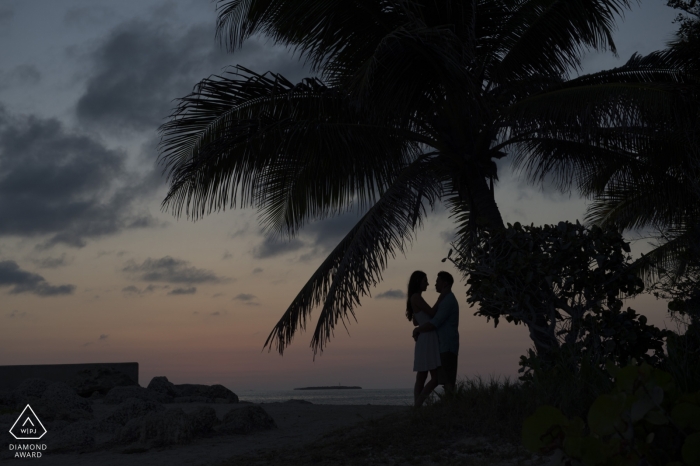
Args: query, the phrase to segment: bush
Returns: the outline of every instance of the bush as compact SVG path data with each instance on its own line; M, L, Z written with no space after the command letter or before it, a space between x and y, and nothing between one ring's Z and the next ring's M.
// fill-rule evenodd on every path
M523 445L532 452L542 454L556 452L559 463L591 466L604 465L647 465L700 466L700 392L685 393L678 390L671 375L646 363L639 365L634 361L622 369L610 363L607 368L614 379L614 386L610 392L598 396L588 410L585 423L581 417L569 418L554 406L544 405L539 407L536 412L525 420L522 430Z

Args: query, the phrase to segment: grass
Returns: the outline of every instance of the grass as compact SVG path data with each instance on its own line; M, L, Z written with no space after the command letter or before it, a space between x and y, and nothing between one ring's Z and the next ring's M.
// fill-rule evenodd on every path
M502 463L521 464L534 458L520 446L520 431L523 420L534 411L536 406L529 402L530 391L519 383L491 378L487 381L479 377L461 381L452 396L433 397L424 408L416 410L411 408L374 420L365 421L355 426L334 431L310 445L272 450L236 457L224 462L222 466L295 465L420 465L443 464L473 466Z

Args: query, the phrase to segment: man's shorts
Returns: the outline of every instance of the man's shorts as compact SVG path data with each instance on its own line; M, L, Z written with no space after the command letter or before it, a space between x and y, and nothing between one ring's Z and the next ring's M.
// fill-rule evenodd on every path
M440 353L441 361L441 366L438 371L438 383L441 385L455 385L456 383L457 368L458 362L458 354L450 352L446 352L444 353Z

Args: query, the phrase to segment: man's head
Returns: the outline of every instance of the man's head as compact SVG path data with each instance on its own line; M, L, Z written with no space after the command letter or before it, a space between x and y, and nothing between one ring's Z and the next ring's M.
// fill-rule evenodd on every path
M454 282L452 275L444 271L442 271L437 274L436 284L435 282L435 288L438 293L446 292L450 291L452 286Z

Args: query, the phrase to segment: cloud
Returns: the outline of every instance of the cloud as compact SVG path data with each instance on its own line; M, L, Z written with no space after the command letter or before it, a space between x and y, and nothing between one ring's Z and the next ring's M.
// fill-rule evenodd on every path
M195 294L198 288L194 287L178 287L169 292L168 295L184 295Z
M289 240L278 238L271 236L266 236L260 244L251 251L254 258L263 259L280 256L292 252L297 251L305 247L305 243L297 238Z
M261 273L264 271L262 268L257 267L253 269L252 274L256 274Z
M256 296L251 294L241 293L234 297L233 300L238 300L246 302L252 301L252 300L256 299Z
M141 289L133 285L128 286L120 290L124 293L131 294L136 294L140 295L150 293L154 291L159 288L169 288L169 286L160 287L150 284L145 289Z
M79 120L85 124L113 130L152 131L160 125L173 109L173 99L186 96L199 81L213 74L222 74L222 68L232 64L240 64L259 72L274 71L286 73L288 78L298 80L305 76L303 64L296 59L284 48L271 45L265 38L254 38L235 54L235 58L228 54L214 38L212 23L193 24L188 27L173 28L169 20L154 12L150 18L124 22L111 30L91 54L92 70L86 84L85 92L78 101L76 109Z
M15 10L10 6L2 5L4 6L0 6L0 23L7 23L11 21L15 14Z
M125 153L107 148L93 138L68 131L57 119L31 116L11 116L0 105L0 219L0 236L12 235L26 237L49 235L49 239L40 245L42 250L60 243L74 247L84 247L87 239L115 234L126 229L158 225L149 214L136 213L133 206L143 193L143 189L137 186L137 177L127 172L124 165Z
M29 64L23 64L17 66L6 72L0 71L0 89L6 89L12 87L29 86L36 86L42 80L42 73L36 66Z
M9 260L4 261L0 261L0 287L12 287L9 293L13 294L28 293L43 297L66 295L73 294L76 287L73 285L63 285L55 286L51 285L40 275L25 271L20 268L16 262Z
M105 334L101 334L98 339L101 341L105 340L107 339L109 335Z
M225 252L222 257L222 260L226 260L230 259L234 257L230 252L226 251Z
M216 311L211 313L210 314L210 315L214 316L218 316L222 314L218 311Z
M220 277L211 271L190 266L188 261L177 259L170 256L166 256L159 259L153 259L149 258L139 264L132 260L128 261L122 270L127 274L145 282L165 282L173 284L184 284L189 285L207 283L223 283L233 281L230 279Z
M108 7L94 5L92 6L71 7L67 9L63 19L66 26L73 27L93 27L98 24L102 24L106 22L115 14L114 10Z
M33 263L39 267L42 268L52 269L66 266L70 264L73 260L66 259L66 255L65 253L58 257L44 257L46 258L32 260Z
M17 310L14 310L8 314L8 317L11 318L22 318L27 316L27 312L25 311L21 311L21 312Z
M397 300L402 299L406 299L406 295L404 291L397 289L391 289L377 295L374 299L395 299Z

